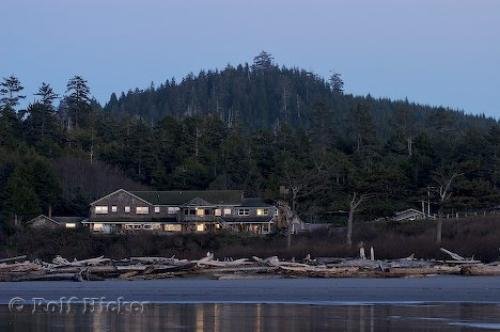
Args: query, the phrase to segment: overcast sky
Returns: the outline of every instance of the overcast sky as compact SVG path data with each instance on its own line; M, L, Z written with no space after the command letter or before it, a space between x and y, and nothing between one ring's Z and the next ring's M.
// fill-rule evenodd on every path
M29 99L42 81L47 81L63 94L67 78L78 73L89 81L94 97L105 103L111 93L138 87L148 87L151 81L159 83L173 76L179 79L187 73L250 61L261 49L271 52L279 64L302 67L326 77L332 68L344 76L346 92L382 97L405 98L421 103L450 106L471 113L484 113L500 118L500 1L494 0L279 0L46 0L0 0L0 76L16 74L22 81Z

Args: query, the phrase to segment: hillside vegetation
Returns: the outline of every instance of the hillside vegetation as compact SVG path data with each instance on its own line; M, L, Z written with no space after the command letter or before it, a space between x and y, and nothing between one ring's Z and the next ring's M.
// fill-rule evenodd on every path
M277 66L269 54L261 53L252 63L189 75L178 82L171 78L159 86L115 95L102 107L93 99L87 82L79 76L72 77L63 96L57 95L48 84L43 84L36 95L37 100L25 109L19 107L23 94L21 83L14 76L5 78L1 84L0 147L0 216L3 226L26 220L53 207L54 214L87 214L87 204L104 193L118 188L191 189L244 189L250 195L262 195L268 200L285 199L306 221L343 220L354 195L363 198L356 215L365 219L392 215L393 211L409 207L420 207L422 200L430 201L433 214L488 208L500 203L500 126L495 119L442 108L415 104L405 100L376 99L369 96L354 96L344 92L341 75L335 74L327 80L305 70Z

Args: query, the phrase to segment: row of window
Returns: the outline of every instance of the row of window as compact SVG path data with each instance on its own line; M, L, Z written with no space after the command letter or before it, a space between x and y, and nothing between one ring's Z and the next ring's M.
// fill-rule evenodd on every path
M95 214L108 214L109 210L109 206L95 206ZM149 207L145 206L139 206L135 208L136 215L137 214L144 215L149 214ZM175 207L168 207L167 210L168 214L176 214L180 209L181 208ZM112 207L111 205L111 212L114 213L118 212L118 207L113 205ZM124 208L124 212L126 213L130 213L131 211L131 207L129 206L125 206ZM154 213L160 213L160 207L155 205L154 209Z
M198 208L196 209L185 209L184 212L185 215L194 215L202 217L208 215L212 215L212 210L210 209L204 209ZM232 214L232 210L230 208L226 208L222 209L218 208L218 209L213 210L213 214L216 216L227 216ZM149 214L149 207L145 206L139 206L135 208L135 213L139 215L145 215ZM108 206L95 206L95 214L109 214ZM238 208L237 211L238 216L250 216L250 208ZM255 210L257 216L267 216L269 213L269 209L259 208ZM181 209L178 207L168 207L167 210L168 214L175 214ZM131 207L129 206L124 206L124 213L131 213ZM118 212L118 207L114 205L111 208L111 212L114 213ZM160 207L155 205L154 209L154 213L160 213Z

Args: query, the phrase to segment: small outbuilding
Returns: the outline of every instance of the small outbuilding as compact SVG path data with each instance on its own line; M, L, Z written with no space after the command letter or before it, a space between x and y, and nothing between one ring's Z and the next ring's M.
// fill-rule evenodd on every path
M404 221L411 221L428 219L424 212L411 208L403 211L396 212L394 216L390 219L393 221L399 221L397 222Z
M26 223L27 226L33 228L61 228L74 229L82 226L82 222L83 222L87 219L83 217L67 216L49 217L45 215L39 215Z

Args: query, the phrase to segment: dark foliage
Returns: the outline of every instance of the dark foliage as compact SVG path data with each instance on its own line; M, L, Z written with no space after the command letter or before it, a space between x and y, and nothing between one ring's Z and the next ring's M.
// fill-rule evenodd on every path
M65 257L82 259L103 255L114 258L123 258L133 256L159 256L195 259L205 256L208 251L215 253L216 257L250 257L254 255L261 257L278 256L284 258L302 258L309 254L313 257L355 257L359 254L357 246L350 247L345 244L345 228L332 228L330 232L319 232L297 236L293 238L291 249L287 249L285 238L279 235L264 237L257 237L249 235L213 234L204 234L160 235L148 233L136 233L124 236L116 235L93 236L87 229L73 230L32 230L20 229L9 235L4 235L4 239L0 244L0 256L10 256L28 254L32 257L50 260L57 254ZM415 254L417 258L427 258L448 259L439 251L439 247L435 243L435 222L424 223L417 222L400 224L382 223L365 223L355 228L354 238L355 244L363 244L367 250L373 245L377 259L400 258ZM443 246L466 257L474 257L488 262L499 259L498 244L500 240L500 219L496 216L480 217L445 222L443 229Z
M432 214L489 208L499 203L500 127L496 120L482 116L467 115L462 112L399 101L344 94L341 75L334 73L328 82L312 73L295 68L279 67L268 53L263 52L249 65L228 66L224 70L206 71L188 75L179 84L172 79L159 86L112 96L103 109L91 96L90 89L82 77L76 76L69 80L67 95L63 96L58 107L52 105L57 95L45 82L36 95L39 99L24 110L18 107L22 87L15 77L6 78L2 85L0 119L0 219L7 229L15 220L24 221L52 207L55 214L85 214L89 203L103 193L122 187L133 189L147 187L161 190L178 189L244 189L250 195L259 194L268 199L287 199L305 221L345 221L349 201L354 192L369 195L356 215L367 219L391 215L396 210L411 207L420 208L421 200L430 201ZM446 198L440 199L438 189L456 173Z

